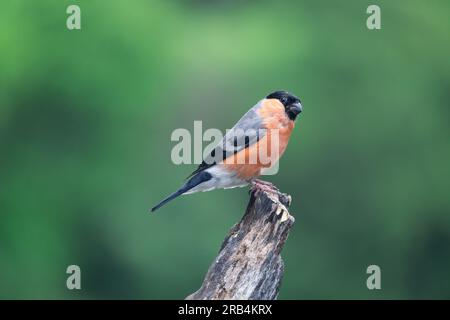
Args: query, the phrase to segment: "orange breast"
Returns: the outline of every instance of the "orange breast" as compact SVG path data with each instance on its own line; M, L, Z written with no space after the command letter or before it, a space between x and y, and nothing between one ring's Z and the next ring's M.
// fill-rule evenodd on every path
M263 168L268 168L275 164L285 151L292 131L294 127L294 122L289 119L285 113L284 107L277 99L264 99L262 105L258 112L266 129L266 135L256 143L225 159L220 165L226 169L235 172L242 179L247 180L259 176Z

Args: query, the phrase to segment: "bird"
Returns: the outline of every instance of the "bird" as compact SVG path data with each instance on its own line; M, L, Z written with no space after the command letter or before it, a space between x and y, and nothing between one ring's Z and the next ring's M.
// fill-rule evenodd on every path
M202 191L208 191L216 189L242 187L251 184L264 184L265 182L257 179L264 171L275 165L286 149L298 115L303 111L302 103L298 97L284 90L279 90L271 93L256 103L225 135L222 140L203 160L196 170L189 176L184 184L176 191L164 199L150 210L153 212L179 196Z

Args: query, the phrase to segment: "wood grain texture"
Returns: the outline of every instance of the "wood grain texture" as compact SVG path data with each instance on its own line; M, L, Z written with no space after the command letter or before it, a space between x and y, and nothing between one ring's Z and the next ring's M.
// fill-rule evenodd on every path
M200 289L187 297L188 300L234 299L255 300L272 300L277 298L284 270L284 265L280 253L285 243L289 232L295 221L288 211L291 200L290 196L280 193L278 189L268 182L262 182L254 186L250 192L250 200L245 213L240 222L233 227L224 241L216 258L210 267Z

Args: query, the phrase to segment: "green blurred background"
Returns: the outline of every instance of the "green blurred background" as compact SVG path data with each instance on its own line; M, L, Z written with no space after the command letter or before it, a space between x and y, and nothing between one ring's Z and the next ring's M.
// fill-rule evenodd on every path
M100 298L179 299L198 289L229 228L242 216L248 200L247 189L223 190L181 197L151 216L148 209L179 186L196 165L175 166L170 159L172 131L177 128L193 129L193 120L203 120L203 128L230 128L254 103L275 89L286 89L301 97L304 108L277 175L266 178L294 198L290 212L297 218L282 255L286 265L280 299L339 298L450 298L450 146L450 36L449 1L193 1L53 1L5 0L0 6L0 298L53 298L86 299ZM66 267L72 263L82 267L82 291L66 290ZM370 3L381 6L382 30L370 32L366 27L366 8ZM369 291L366 287L366 267L372 263L381 266L382 290ZM66 29L66 7L78 3L82 13L82 31Z

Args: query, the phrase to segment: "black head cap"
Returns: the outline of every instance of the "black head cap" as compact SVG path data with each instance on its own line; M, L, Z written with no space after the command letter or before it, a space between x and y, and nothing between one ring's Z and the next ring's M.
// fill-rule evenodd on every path
M302 111L302 107L300 99L294 95L286 91L280 90L281 91L276 91L270 94L265 98L268 99L278 99L284 106L287 114L291 120L295 120L298 114Z

